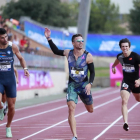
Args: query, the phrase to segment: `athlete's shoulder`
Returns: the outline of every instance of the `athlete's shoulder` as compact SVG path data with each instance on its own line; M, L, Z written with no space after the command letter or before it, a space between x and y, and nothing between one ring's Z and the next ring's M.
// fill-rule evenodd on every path
M85 50L84 52L85 54L89 54L89 52Z
M135 52L131 52L131 55L137 55L135 56L139 55L139 54Z
M119 53L117 56L118 59L120 57L123 56L123 53Z

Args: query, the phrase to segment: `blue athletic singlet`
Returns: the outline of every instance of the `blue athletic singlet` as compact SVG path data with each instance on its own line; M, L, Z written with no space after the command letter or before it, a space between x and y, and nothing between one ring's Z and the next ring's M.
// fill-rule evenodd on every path
M66 99L67 97L67 102L72 101L74 101L76 105L78 101L78 94L83 103L87 105L91 105L93 102L92 96L90 91L90 94L88 95L86 94L86 90L85 88L88 83L89 83L88 80L87 73L88 75L88 67L86 61L87 56L88 52L87 51L83 51L85 52L80 56L78 57L77 62L73 53L73 50L70 50L68 57L69 69L69 81L68 85L67 94Z
M5 90L7 97L11 98L15 98L16 96L16 81L14 71L13 65L14 61L14 57L13 59L14 55L12 49L12 42L9 42L8 46L6 46L8 47L4 49L0 49L0 93L2 93L3 95L4 91Z
M78 57L77 62L73 53L73 50L70 50L68 58L69 68L69 74L70 78L71 78L76 82L81 82L85 80L85 78L87 79L88 69L87 62L86 64L86 59L88 52L86 51L80 56Z

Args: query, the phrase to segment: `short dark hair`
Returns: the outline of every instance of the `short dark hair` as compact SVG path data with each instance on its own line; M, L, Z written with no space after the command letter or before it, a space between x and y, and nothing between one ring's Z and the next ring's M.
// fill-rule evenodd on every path
M82 38L82 35L80 34L74 34L72 37L72 42L74 42L74 39L77 37L81 36Z
M121 44L124 43L128 43L130 48L131 44L130 42L127 38L123 38L125 39L120 40L119 45L121 49Z
M0 28L0 35L6 34L6 30L4 28Z

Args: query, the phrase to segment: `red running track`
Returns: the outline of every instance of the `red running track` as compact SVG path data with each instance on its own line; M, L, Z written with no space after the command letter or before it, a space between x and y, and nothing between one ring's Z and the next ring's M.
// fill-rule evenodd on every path
M121 114L121 100L118 88L108 88L93 92L94 106L94 113L88 113L85 108L82 102L79 100L78 104L76 108L75 116L76 118L77 128L78 140L140 140L140 110L139 103L137 103L132 94L130 97L128 106L129 112L129 128L130 128L128 132L124 131L122 127L123 126L123 122ZM16 113L12 123L12 129L13 137L12 139L8 138L8 140L69 140L72 138L72 133L71 133L67 118L68 114L68 110L65 99L54 101L37 105L27 107L16 110ZM5 131L6 117L0 124L0 140L7 140L5 136Z

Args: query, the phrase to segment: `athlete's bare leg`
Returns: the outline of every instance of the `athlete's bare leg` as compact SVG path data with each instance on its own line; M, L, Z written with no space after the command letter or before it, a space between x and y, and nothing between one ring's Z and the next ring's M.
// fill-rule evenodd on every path
M134 97L135 97L136 101L140 102L140 93L133 93Z
M91 105L86 105L85 103L85 106L88 112L91 113L93 112L93 104Z
M75 105L74 101L71 101L67 102L67 103L69 111L68 109L69 116L68 114L68 120L72 133L74 137L77 137L76 128L76 121L74 116L75 112L76 104Z
M122 100L122 112L123 118L125 123L128 123L128 112L127 105L130 95L130 93L129 92L125 90L121 90L121 93L120 93Z
M8 112L7 116L8 116L7 120L7 124L6 127L10 127L11 123L15 113L15 106L16 98L7 98L8 108Z

